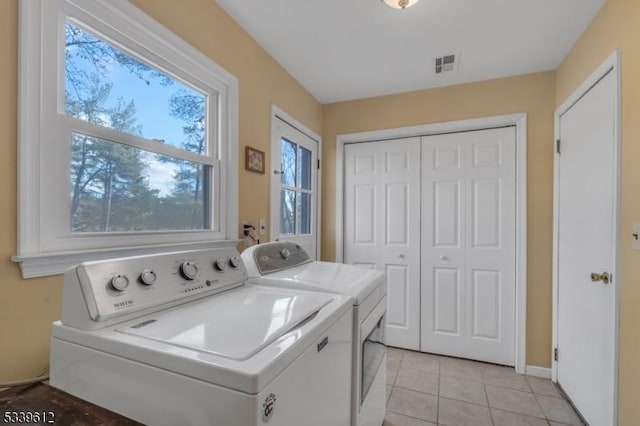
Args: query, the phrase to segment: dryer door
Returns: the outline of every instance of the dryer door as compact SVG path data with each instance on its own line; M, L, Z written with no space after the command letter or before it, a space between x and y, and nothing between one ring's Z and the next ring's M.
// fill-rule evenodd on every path
M360 426L380 426L384 421L386 402L386 341L385 333L386 311L386 298L383 298L362 323L360 329L360 361L358 366L359 394L355 394L352 409L354 413L351 423Z
M386 353L386 346L384 342L385 316L383 315L374 325L366 337L362 342L362 362L361 385L361 397L360 404L364 402L373 384Z

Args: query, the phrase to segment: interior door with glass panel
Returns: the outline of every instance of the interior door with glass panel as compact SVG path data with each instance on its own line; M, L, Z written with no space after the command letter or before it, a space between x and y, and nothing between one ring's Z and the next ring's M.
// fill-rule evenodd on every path
M271 240L287 240L296 242L304 248L313 259L317 259L317 195L318 143L314 140L282 120L276 117L273 132L272 148L271 223Z

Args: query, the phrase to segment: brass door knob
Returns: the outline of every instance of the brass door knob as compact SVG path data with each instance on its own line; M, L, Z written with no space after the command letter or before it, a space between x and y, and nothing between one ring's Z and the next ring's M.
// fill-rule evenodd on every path
M601 274L595 273L591 273L591 281L594 282L602 281L605 284L609 284L610 280L610 275L608 272L604 272Z

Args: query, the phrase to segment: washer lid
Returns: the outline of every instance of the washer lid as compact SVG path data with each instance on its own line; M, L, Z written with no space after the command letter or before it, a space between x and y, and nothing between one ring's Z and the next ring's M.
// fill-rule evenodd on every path
M152 316L139 323L123 328L116 329L117 332L140 337L237 360L248 359L281 336L315 315L318 311L333 299L328 295L307 293L290 295L284 290L277 292L255 289L255 291L229 291Z
M386 276L383 272L363 267L346 264L317 261L313 261L305 264L259 277L253 281L265 285L271 285L277 287L285 287L350 295L356 299L356 304L360 304L376 289L385 283Z

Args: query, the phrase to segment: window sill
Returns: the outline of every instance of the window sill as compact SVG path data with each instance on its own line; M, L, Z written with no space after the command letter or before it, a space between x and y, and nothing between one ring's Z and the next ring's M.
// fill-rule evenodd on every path
M169 252L212 248L224 246L235 245L240 241L232 240L222 240L218 241L212 241L195 243L173 244L145 246L71 252L53 253L30 255L16 255L11 257L12 261L19 264L23 279L63 274L69 268L85 261L103 260L124 257L145 255Z

